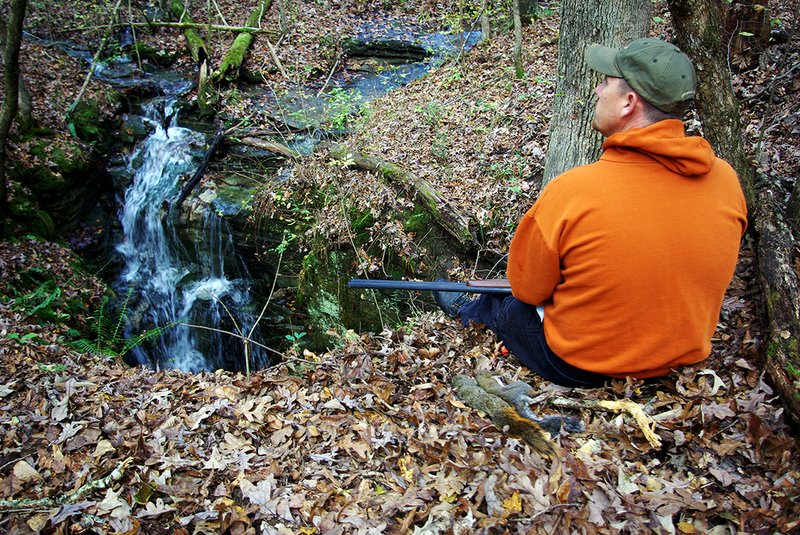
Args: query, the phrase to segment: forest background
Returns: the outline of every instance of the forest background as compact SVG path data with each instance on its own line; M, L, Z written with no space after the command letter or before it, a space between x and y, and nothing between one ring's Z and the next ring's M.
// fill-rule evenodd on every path
M722 34L731 88L739 101L744 148L755 167L754 198L773 198L788 211L770 212L747 237L724 307L711 359L653 384L625 380L605 389L575 392L545 384L504 356L490 333L466 331L423 303L409 320L376 333L343 332L329 349L313 352L297 344L287 348L281 364L249 374L156 371L74 349L75 331L90 332L107 289L74 252L93 228L55 229L37 206L36 172L9 174L9 213L0 247L0 427L0 529L6 532L204 533L565 532L761 533L790 532L798 528L796 436L772 375L766 373L773 338L797 352L797 333L788 321L775 326L776 303L764 296L765 259L772 258L760 240L778 223L791 230L798 157L797 5L727 3L743 11ZM518 32L523 72L515 64L512 6L496 4L492 37L350 119L350 149L397 165L430 183L460 211L483 224L481 251L502 255L517 220L541 189L556 85L561 6L541 4L538 15ZM172 70L199 72L183 28L135 26L151 4L134 2L52 2L28 1L18 70L30 96L32 125L13 124L5 151L10 167L56 170L75 162L93 162L101 132L90 125L112 124L121 111L118 95L86 74L86 65L51 43L68 39L98 51L114 11ZM306 159L285 188L265 183L254 204L256 214L282 213L329 185L335 201L308 214L314 232L299 233L290 245L301 249L320 239L358 249L353 274L381 272L385 242L410 264L427 260L418 233L395 219L409 201L408 188L387 184L378 172L321 152ZM478 25L480 6L465 2L284 2L271 4L260 24L272 33L254 34L245 66L272 87L326 80L331 72L346 67L339 40L373 17L413 18L440 28ZM557 459L538 457L524 442L493 427L487 416L465 407L449 386L453 376L487 370L534 384L542 415L567 410L586 421L585 433L556 435ZM268 125L234 80L215 84L208 104L231 125ZM191 15L200 25L243 26L259 2L191 2ZM198 29L205 38L207 65L221 66L235 35ZM653 3L648 32L663 39L675 37L669 5ZM350 244L352 225L341 199L372 217L360 244ZM646 423L599 403L629 399L644 410ZM468 259L447 267L451 277L480 276ZM797 277L797 247L791 240L787 265ZM689 129L703 129L702 117L691 117ZM124 53L106 41L104 54ZM737 24L758 19L759 31ZM6 2L4 16L19 2Z

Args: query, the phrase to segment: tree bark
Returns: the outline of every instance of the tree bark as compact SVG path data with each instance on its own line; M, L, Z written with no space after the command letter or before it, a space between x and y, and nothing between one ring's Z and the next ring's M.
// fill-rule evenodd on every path
M293 160L298 160L301 158L301 154L293 149L285 145L264 139L253 137L244 137L239 142L240 144L271 152Z
M3 54L4 62L4 96L0 113L0 221L8 215L8 194L6 184L6 147L9 133L19 107L19 54L27 0L10 0L10 11Z
M219 69L213 76L215 81L219 81L223 80L230 82L237 80L239 76L239 72L244 60L246 54L253 40L253 33L245 31L237 36L233 44L222 60ZM270 7L272 0L260 0L258 7L251 12L246 24L247 27L259 27L264 14Z
M392 164L373 157L365 156L354 151L345 145L337 144L330 147L330 154L332 158L348 163L359 169L377 173L386 180L413 190L423 206L439 224L462 244L467 249L471 248L477 244L477 240L469 229L468 218L460 212L435 189L429 182L416 176L411 172Z
M647 32L651 3L647 0L564 0L561 5L561 15L558 66L558 78L550 130L550 138L543 179L543 185L567 169L595 161L600 153L601 138L590 126L594 108L593 91L601 77L589 69L583 58L583 52L588 45L596 42L607 46L622 47Z
M755 230L758 236L758 254L759 282L764 295L768 320L767 340L763 346L765 367L773 385L783 401L791 418L796 422L800 422L800 354L797 347L800 336L800 284L798 280L798 271L795 266L794 245L791 231L780 216L781 204L772 191L766 190L760 194L760 202L755 218Z
M525 72L522 59L522 22L520 12L520 0L513 0L512 5L514 29L514 41L513 58L515 69L515 75L517 79L523 79Z
M23 78L20 75L18 87L18 110L16 118L17 126L21 133L28 133L35 125L32 113L32 100ZM0 16L0 54L4 54L8 28L5 20Z
M734 96L727 64L727 53L726 42L721 36L722 18L719 3L713 0L667 0L676 32L676 43L693 61L698 77L696 107L704 127L704 136L714 148L715 152L730 163L738 173L749 207L753 208L757 204L752 169L743 144L739 104Z

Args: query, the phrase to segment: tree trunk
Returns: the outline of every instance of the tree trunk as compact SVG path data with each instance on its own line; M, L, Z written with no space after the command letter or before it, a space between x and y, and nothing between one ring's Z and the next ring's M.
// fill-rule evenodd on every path
M481 40L484 41L491 39L491 24L489 15L488 11L490 6L489 5L489 0L483 0L480 18L481 24Z
M722 20L719 4L716 0L667 0L676 32L676 43L692 60L698 75L696 106L704 127L704 136L712 146L716 153L728 161L738 173L749 207L755 207L756 199L752 170L742 140L739 105L733 93L730 76L727 65L727 42L721 34Z
M765 367L773 385L782 399L790 416L796 423L800 421L800 354L797 347L800 336L800 285L794 257L794 244L791 231L780 216L781 204L772 191L766 190L761 193L759 205L755 218L755 230L758 236L758 254L759 280L764 296L768 321L767 339L763 347L764 351Z
M796 194L800 191L796 185L788 210L770 189L757 194L755 186L756 180L743 144L739 105L735 98L731 87L727 53L728 37L720 34L722 19L719 3L714 0L667 0L676 30L677 44L692 58L698 73L697 109L704 127L704 134L719 155L731 163L739 175L750 211L757 242L759 281L765 300L768 326L764 348L765 367L773 384L783 400L791 417L800 422L800 355L797 350L800 337L800 286L794 257L792 232L785 220L792 217L792 206L797 210Z
M219 69L213 76L215 81L225 80L231 82L238 79L240 69L244 61L245 56L253 40L253 34L246 31L239 34L231 47L222 60ZM258 7L251 12L246 24L247 27L259 27L264 14L270 7L272 0L260 0Z
M32 100L22 77L20 75L18 87L18 110L16 119L18 128L21 133L28 133L35 125L32 114ZM5 20L0 16L0 54L4 54L8 28Z
M513 58L515 69L515 75L517 79L523 79L525 72L522 59L522 24L520 12L520 0L513 0L512 4L514 28L514 41Z
M0 222L8 215L8 195L6 185L6 147L9 133L19 107L18 103L19 95L19 54L27 0L10 0L10 11L3 54L4 60L4 96L0 113Z
M583 59L583 52L588 45L595 42L608 46L620 47L641 36L647 31L650 12L650 2L646 0L564 0L561 5L561 14L557 84L550 130L550 138L543 179L544 184L567 169L592 162L599 156L601 137L590 128L595 102L593 91L600 79L598 74L590 70Z

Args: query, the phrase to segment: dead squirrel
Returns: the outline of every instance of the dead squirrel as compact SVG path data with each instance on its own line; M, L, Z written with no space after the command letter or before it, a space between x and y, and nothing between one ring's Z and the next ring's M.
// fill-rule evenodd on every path
M451 385L457 389L457 396L469 406L488 415L496 427L522 439L536 452L550 456L555 454L554 446L544 431L554 434L558 433L562 427L569 432L580 432L584 430L583 422L573 417L553 416L540 419L536 418L530 409L529 404L532 399L533 389L528 383L518 382L503 386L490 372L480 372L475 379L462 375L452 378Z

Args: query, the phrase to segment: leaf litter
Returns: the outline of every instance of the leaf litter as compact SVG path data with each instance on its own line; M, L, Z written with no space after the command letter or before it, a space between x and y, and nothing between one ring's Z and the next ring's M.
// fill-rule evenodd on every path
M339 347L317 354L305 352L303 365L279 364L251 375L148 370L72 351L63 344L67 326L33 319L11 301L0 302L0 528L7 533L565 533L789 533L800 529L796 431L787 425L781 404L768 383L758 356L762 312L754 298L755 265L752 245L747 241L725 302L710 359L653 383L621 380L604 389L568 390L543 382L502 354L492 333L464 329L438 312L425 312L398 329L342 336ZM410 167L497 230L487 236L488 246L502 252L518 216L535 197L544 154L554 67L557 20L526 29L527 64L534 73L525 89L485 65L509 61L509 39L500 37L466 57L464 66L444 68L375 105L375 117L354 140L358 147ZM562 412L583 419L586 432L553 436L560 453L555 461L533 455L527 445L495 428L486 416L468 408L454 394L448 383L457 374L473 375L483 369L532 384L539 394L535 408L541 417ZM102 286L74 276L72 253L56 245L30 240L0 246L4 279L43 264L69 296L97 305ZM786 87L781 96L786 102L761 140L792 158L763 160L764 174L782 188L796 164L796 136L784 136L797 117L797 87ZM320 161L327 180L352 182L350 193L381 216L384 212L371 202L404 202L402 196L361 172L334 170ZM631 415L604 408L564 409L555 402L566 399L575 402L636 403L659 442L649 440ZM519 146L525 151L511 196L504 173L488 188L484 177L493 160L507 161ZM415 255L414 236L379 220L373 231L376 241L388 236ZM737 90L757 94L771 82L766 68L735 78ZM440 169L444 153L419 151L414 147L432 147L438 127L449 133L449 169ZM334 213L319 222L335 238L345 232ZM461 121L487 113L483 131ZM750 107L744 115L751 125L762 120ZM755 144L760 134L751 127L747 139ZM437 101L446 113L423 107Z

